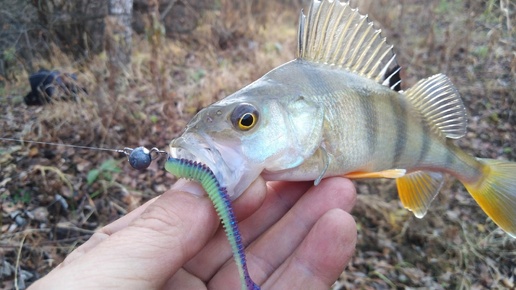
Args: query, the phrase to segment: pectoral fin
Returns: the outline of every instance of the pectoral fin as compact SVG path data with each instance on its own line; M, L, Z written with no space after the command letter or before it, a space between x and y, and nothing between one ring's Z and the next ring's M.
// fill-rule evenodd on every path
M324 176L329 166L329 160L327 152L324 147L320 147L319 149L322 155L324 166L322 171L318 177L314 182L314 185L317 186L320 182Z
M415 171L397 179L398 194L404 207L413 212L416 217L421 218L426 214L430 204L436 196L440 189L444 181L442 173L433 172Z
M367 178L399 178L404 176L407 170L403 169L389 169L391 170L387 170L378 172L353 172L345 174L344 177L352 179Z

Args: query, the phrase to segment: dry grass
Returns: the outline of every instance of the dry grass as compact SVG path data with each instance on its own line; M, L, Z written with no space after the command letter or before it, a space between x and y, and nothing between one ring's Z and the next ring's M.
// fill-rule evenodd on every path
M200 109L240 88L274 67L294 57L297 16L300 6L296 1L263 1L243 2L223 0L220 7L203 14L196 29L189 34L166 38L157 31L152 37L135 36L135 45L131 70L126 72L126 89L117 95L108 89L109 77L105 55L98 55L86 63L78 64L56 49L49 60L40 61L39 66L78 72L79 82L89 91L75 103L59 103L43 108L27 108L21 104L21 97L27 90L27 72L21 72L1 89L2 136L61 143L109 148L144 145L165 148L170 140L178 135L190 117ZM131 170L122 157L108 152L42 145L0 143L2 223L1 256L4 270L0 287L12 288L15 278L27 284L56 266L64 256L88 238L95 229L119 217L168 187L173 182L157 165L142 173ZM357 5L381 26L390 43L395 45L406 88L423 78L439 72L449 75L462 94L470 116L469 134L458 143L476 156L516 160L516 151L513 144L516 139L516 53L516 5L508 1L479 1L363 0ZM503 233L487 218L460 184L450 179L424 219L418 220L401 207L393 183L389 181L358 182L359 202L353 213L359 226L359 243L353 260L333 289L363 288L368 289L407 288L457 289L514 288L516 242ZM16 226L15 211L26 224Z

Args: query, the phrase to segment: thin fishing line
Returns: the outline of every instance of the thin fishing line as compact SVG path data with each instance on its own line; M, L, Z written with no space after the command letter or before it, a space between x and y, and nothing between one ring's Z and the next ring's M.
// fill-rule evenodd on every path
M76 145L67 144L50 142L34 141L20 139L12 138L8 138L0 137L0 140L24 143L41 144L46 145L61 146L74 148L83 149L95 150L102 151L106 151L124 153L124 150L118 149L113 149L97 147L86 146Z

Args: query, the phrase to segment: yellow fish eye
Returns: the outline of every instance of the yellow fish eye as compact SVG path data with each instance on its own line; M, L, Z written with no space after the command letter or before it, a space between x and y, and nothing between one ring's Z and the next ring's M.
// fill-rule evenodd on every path
M252 113L245 113L240 119L238 125L239 129L244 130L248 130L252 128L255 125L256 121L256 116Z
M258 112L254 106L250 104L245 103L237 106L233 111L230 117L232 123L235 128L243 131L247 131L253 128L257 123L259 115Z

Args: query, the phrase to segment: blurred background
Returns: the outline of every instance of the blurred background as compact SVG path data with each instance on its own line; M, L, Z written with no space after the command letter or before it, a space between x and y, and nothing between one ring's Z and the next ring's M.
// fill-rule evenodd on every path
M298 12L310 4L304 0L197 1L174 0L74 0L0 0L0 137L115 149L140 146L165 148L197 111L248 84L273 68L295 57ZM114 220L170 187L175 180L156 164L142 172L131 169L123 155L112 152L0 140L0 200L1 206L0 289L23 289L58 265L68 253L88 239L96 229ZM516 160L516 2L509 0L360 0L351 3L373 21L394 48L402 69L402 88L406 89L422 78L438 73L447 74L462 94L469 116L468 134L457 142L466 152L480 157ZM516 282L516 241L501 231L482 211L459 183L450 178L424 218L418 219L401 207L394 183L389 180L357 182L359 201L353 213L357 221L359 237L355 257L332 289L390 289L421 288L444 289L514 289ZM30 90L38 77L49 82Z

